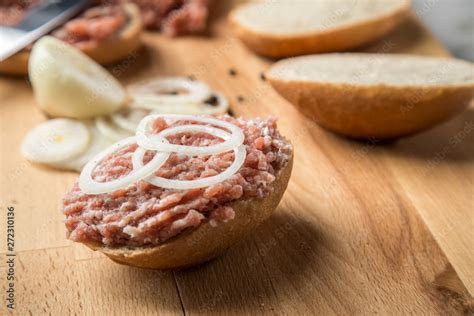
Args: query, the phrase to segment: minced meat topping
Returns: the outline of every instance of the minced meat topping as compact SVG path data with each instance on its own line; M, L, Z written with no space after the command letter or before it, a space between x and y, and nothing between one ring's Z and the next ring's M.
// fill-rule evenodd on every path
M66 223L69 239L79 242L91 242L111 246L137 246L158 245L177 235L186 229L196 227L204 220L209 220L211 226L234 219L234 211L230 205L232 201L254 197L262 199L271 193L271 184L288 161L292 153L292 147L277 131L275 118L247 120L224 117L223 119L240 127L244 131L247 155L244 164L236 174L224 181L205 188L186 190L163 189L142 181L121 190L106 194L90 195L82 193L77 183L63 199L63 211L67 218ZM221 172L231 165L235 154L231 151L219 154L195 157L189 157L173 153L162 167L155 174L170 179L190 180L212 176ZM118 151L99 164L93 172L93 176L96 181L103 182L119 178L132 171L131 157L138 145L131 145ZM200 146L207 146L223 141L213 136L202 133L180 133L166 138L173 144ZM170 122L160 119L153 123L153 132L158 132L170 126L193 123L191 122ZM153 157L153 152L148 152L145 156L145 163Z

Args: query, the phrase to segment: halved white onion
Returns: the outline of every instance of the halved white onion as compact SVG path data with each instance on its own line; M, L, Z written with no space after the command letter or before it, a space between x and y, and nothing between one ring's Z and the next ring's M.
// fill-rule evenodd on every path
M139 168L135 168L127 175L117 179L107 182L97 182L92 178L92 174L98 164L102 162L106 158L117 151L125 147L137 143L137 136L132 136L118 142L96 155L93 159L88 162L82 171L79 178L79 186L82 191L87 194L99 194L112 192L121 189L125 188L132 184L137 182L153 174L168 158L170 154L159 152L145 165Z
M130 132L117 126L107 117L97 117L95 120L95 124L97 128L103 135L111 140L111 141L115 142L130 136L133 135L133 132Z
M88 145L90 137L89 131L84 123L75 120L61 118L63 119L53 119L42 123L30 131L26 136L21 146L21 150L25 158L33 162L48 163L53 163L69 159L81 153Z
M214 176L193 180L182 180L168 179L152 175L144 180L149 183L159 187L170 189L176 189L185 190L197 188L207 187L226 180L238 171L245 161L246 155L245 145L242 144L233 149L235 157L233 163L224 171ZM186 131L197 132L205 132L226 140L231 138L230 134L220 129L208 126L196 125L185 125L176 127L180 130L171 132L167 134ZM132 157L133 168L138 169L143 167L143 158L147 150L140 146L134 153ZM162 133L153 135L153 138L163 141L162 137L167 136L163 132L167 132L171 128L162 132Z
M132 102L135 107L149 109L151 105L164 104L201 103L211 96L211 91L208 85L200 81L194 81L188 78L180 77L171 77L167 78L157 79L133 85L129 87L129 93L132 98ZM178 94L169 95L170 92L177 92ZM179 94L180 91L185 91L185 94Z
M192 155L206 155L219 153L228 151L240 146L243 142L245 137L241 129L235 125L222 120L206 117L187 115L170 115L150 115L144 118L140 123L137 129L137 141L140 147L150 150L156 150L166 152L177 152L181 154ZM205 147L180 145L165 143L159 137L152 138L148 136L149 125L158 118L178 120L185 120L210 124L221 127L230 131L231 132L231 136L223 142L213 145ZM171 134L181 132L187 130L182 126L174 126L166 129L155 135L159 135L163 138Z
M78 155L74 157L61 162L53 163L49 164L50 166L66 170L72 170L80 172L87 163L91 159L100 152L105 149L109 146L113 144L113 142L102 134L93 123L89 122L87 125L90 132L91 138L89 143L85 150Z
M112 122L116 124L117 126L134 134L139 123L143 118L149 114L149 112L145 110L141 109L123 109L114 113L110 117Z

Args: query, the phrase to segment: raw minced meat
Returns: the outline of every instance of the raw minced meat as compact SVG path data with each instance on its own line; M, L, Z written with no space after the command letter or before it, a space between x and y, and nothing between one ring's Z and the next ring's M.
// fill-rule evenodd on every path
M288 161L292 153L292 147L277 131L275 118L247 120L226 117L222 119L241 127L245 135L246 159L239 171L227 180L204 188L187 190L164 189L142 181L121 190L106 194L90 195L82 193L77 183L63 200L63 211L67 218L66 223L69 239L74 241L98 243L110 246L137 246L158 245L186 230L198 226L204 220L208 220L212 226L233 219L235 215L230 203L236 200L251 198L264 198L271 193L271 184ZM170 179L190 180L212 176L223 171L231 165L235 154L231 151L219 154L195 157L189 157L173 153L162 167L155 174ZM92 175L96 181L104 182L119 178L132 171L131 157L138 145L132 145L123 148L108 157L96 167ZM167 137L170 143L197 146L207 146L223 141L211 135L202 133L180 133ZM153 132L158 132L170 126L188 124L193 122L170 122L160 119L153 123ZM153 152L148 152L143 159L145 163L153 157Z
M42 1L38 0L0 0L0 25L5 26L15 26L21 23L25 16L28 11L38 5Z

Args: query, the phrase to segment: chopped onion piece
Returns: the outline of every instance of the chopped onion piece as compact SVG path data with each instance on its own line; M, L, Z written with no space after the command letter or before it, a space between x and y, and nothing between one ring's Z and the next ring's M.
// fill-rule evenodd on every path
M137 139L139 146L149 150L156 150L166 152L177 152L181 154L194 155L206 155L219 153L228 151L240 146L243 142L245 137L241 129L236 125L217 119L206 117L187 115L149 115L141 121L137 129ZM158 118L192 121L210 124L224 128L231 132L231 136L223 142L213 145L205 147L197 146L191 146L171 144L162 142L162 138L168 135L187 130L181 126L170 127L158 133L161 137L155 137L152 139L148 134L150 124Z
M122 140L114 144L105 150L101 152L86 164L81 173L79 179L79 186L82 191L87 194L99 194L112 192L121 189L125 188L132 184L137 182L153 174L168 158L170 154L168 153L156 153L152 160L145 165L142 162L142 167L133 169L129 174L118 179L107 182L97 182L92 178L92 174L98 164L102 162L106 158L120 149L133 144L137 143L137 137L133 136Z

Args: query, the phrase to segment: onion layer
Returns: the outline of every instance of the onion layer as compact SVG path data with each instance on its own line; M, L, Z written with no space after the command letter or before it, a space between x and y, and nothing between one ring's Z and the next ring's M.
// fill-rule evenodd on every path
M245 137L241 129L235 125L224 121L212 118L206 117L186 115L151 115L144 118L140 123L137 129L137 140L140 147L151 150L157 150L167 152L177 152L189 155L204 155L220 153L231 150L239 146L243 143ZM159 118L192 121L200 122L210 124L224 128L231 132L231 137L225 140L224 142L206 147L169 144L164 143L159 139L151 139L148 134L150 123ZM171 127L157 134L163 137L175 133L185 131L180 125L175 127Z
M199 81L194 81L187 78L177 77L173 77L169 78L159 79L131 86L129 92L133 100L134 107L149 109L151 105L158 104L164 104L177 103L181 104L186 103L199 103L203 102L211 96L211 91L208 85ZM185 94L178 94L181 92L185 92Z
M82 171L79 178L79 186L82 191L87 194L99 194L112 192L124 188L145 178L153 174L168 158L170 154L168 153L158 153L145 165L138 169L134 169L126 176L107 182L97 182L92 178L92 174L98 164L102 162L106 158L120 149L124 147L137 143L137 138L134 136L125 139L114 144L110 147L96 155L93 159L89 161Z
M82 122L70 119L60 118L62 119L53 119L42 123L30 131L26 136L22 143L21 148L22 153L29 161L49 164L67 160L81 153L86 148L90 141L90 134L86 125Z
M152 111L152 114L174 114L197 115L215 115L213 116L223 115L228 112L229 108L229 102L227 98L223 95L221 93L213 92L213 95L207 100L201 103L165 104L149 104L146 108Z
M79 178L79 187L85 194L99 194L112 192L126 187L143 179L152 184L163 188L184 190L209 186L226 180L238 171L244 163L246 156L244 141L244 135L241 129L235 125L218 119L185 115L151 115L146 117L141 121L137 130L137 136L127 138L114 144L94 157L83 169ZM206 155L222 153L234 150L234 162L223 172L214 176L192 180L167 179L153 175L165 162L173 152L183 155ZM137 143L138 147L132 155L132 162L133 170L128 174L118 179L106 182L98 182L94 180L92 175L96 167L106 158L122 148ZM170 144L166 137L170 135L184 132L200 132L213 135L224 140L220 143L205 147ZM157 134L147 135L150 123L159 118L174 120L180 120L205 123L213 126L192 124L173 126L161 131ZM148 163L144 164L143 159L148 149L155 151L155 155Z

